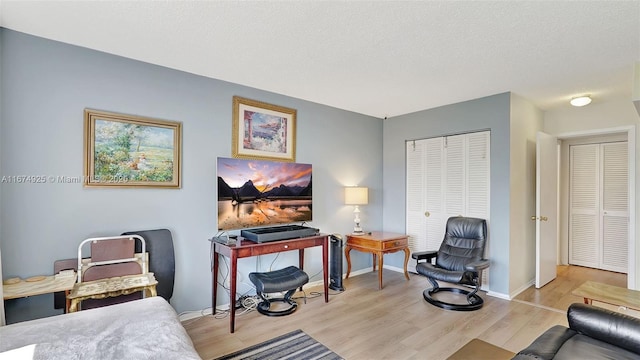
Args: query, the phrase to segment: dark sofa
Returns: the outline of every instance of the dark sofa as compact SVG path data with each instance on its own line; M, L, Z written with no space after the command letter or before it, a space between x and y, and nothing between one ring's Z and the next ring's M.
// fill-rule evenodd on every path
M569 328L559 325L552 327L535 340L530 346L518 353L514 359L614 359L620 360L625 359L640 359L640 319L632 317L594 306L576 303L570 306L567 313Z

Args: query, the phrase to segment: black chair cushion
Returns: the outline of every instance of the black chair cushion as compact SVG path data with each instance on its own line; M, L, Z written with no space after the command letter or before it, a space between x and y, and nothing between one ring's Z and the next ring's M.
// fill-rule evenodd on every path
M436 265L441 268L453 271L464 271L466 264L482 259L484 251L486 238L486 221L483 219L464 217L453 217L447 220L446 233L438 253L436 260Z
M430 263L419 263L416 267L416 271L420 274L425 276L431 278L451 283L460 283L462 279L465 272L463 271L454 271L441 268L435 266Z
M253 272L249 274L249 278L256 287L256 291L259 293L270 293L286 291L298 288L309 282L309 278L308 275L300 269L294 266L290 266L282 269L268 272Z

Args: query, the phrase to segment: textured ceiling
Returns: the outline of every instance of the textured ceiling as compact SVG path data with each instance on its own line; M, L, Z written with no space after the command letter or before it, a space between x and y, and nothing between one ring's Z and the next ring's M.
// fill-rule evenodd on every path
M631 96L634 63L640 60L640 1L307 1L303 2L279 1L0 1L0 26L18 31L143 61L378 117L389 117L494 94L511 91L530 100L543 110L566 106L572 96L583 93L593 94L594 103Z

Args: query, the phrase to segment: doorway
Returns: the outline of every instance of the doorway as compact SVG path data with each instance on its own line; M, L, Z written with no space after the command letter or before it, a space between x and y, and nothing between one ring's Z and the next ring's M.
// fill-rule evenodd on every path
M628 273L628 245L629 241L628 230L629 215L628 202L629 197L628 170L628 146L625 134L613 134L609 135L564 140L562 148L568 155L568 163L563 164L561 175L569 177L563 184L568 184L568 188L562 188L561 195L568 204L568 214L563 214L559 221L568 223L568 264L619 272Z
M622 128L608 129L596 131L559 135L560 144L560 168L558 232L558 265L565 265L573 264L595 267L588 264L571 261L570 247L571 221L570 184L570 165L571 147L589 144L621 142L626 142L628 171L628 193L626 194L628 203L628 221L626 245L627 249L625 269L612 269L616 271L628 272L626 288L634 289L636 269L635 256L636 249L635 243L635 197L635 126Z

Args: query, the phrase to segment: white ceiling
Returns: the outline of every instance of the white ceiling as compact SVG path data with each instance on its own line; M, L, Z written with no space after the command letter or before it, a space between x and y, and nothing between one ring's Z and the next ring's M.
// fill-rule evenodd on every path
M634 63L640 60L640 1L272 1L22 1L0 0L0 26L18 31L143 61L378 117L389 117L494 94L511 91L530 100L544 111L566 105L571 96L589 92L596 102L631 96Z

